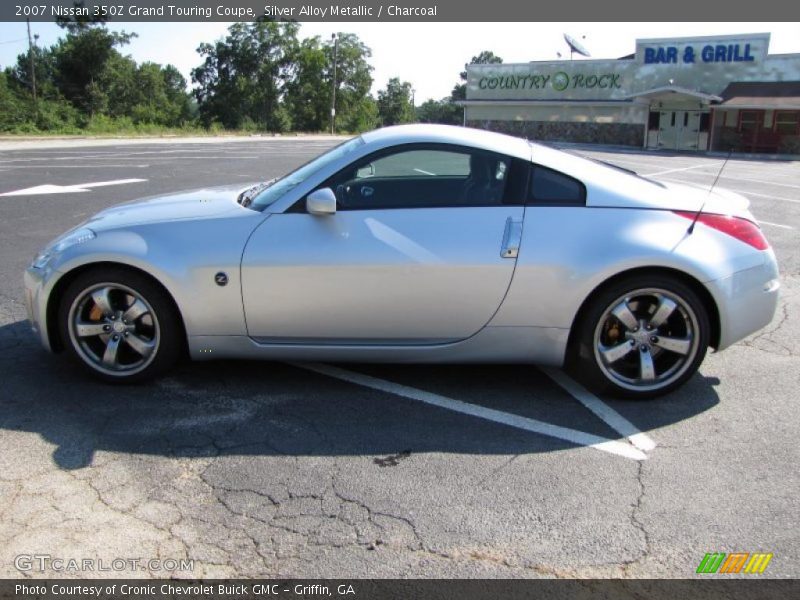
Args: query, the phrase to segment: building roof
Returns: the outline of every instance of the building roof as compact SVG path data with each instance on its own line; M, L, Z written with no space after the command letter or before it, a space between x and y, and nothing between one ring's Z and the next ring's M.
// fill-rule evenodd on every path
M800 81L784 81L780 82L738 82L730 83L720 95L722 99L720 107L738 108L795 109L800 109Z
M644 98L651 99L663 97L667 97L673 94L681 95L697 99L708 103L723 100L720 96L715 95L670 84L671 85L662 86L626 95L625 98Z

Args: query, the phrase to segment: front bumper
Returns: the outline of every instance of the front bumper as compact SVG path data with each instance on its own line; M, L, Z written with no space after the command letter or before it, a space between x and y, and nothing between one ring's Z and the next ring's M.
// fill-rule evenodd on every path
M761 265L739 271L728 277L705 283L717 304L720 320L720 338L717 350L722 350L767 326L772 320L777 309L780 284L778 268L774 253L770 249L765 253L765 260Z
M37 269L30 267L26 270L24 277L24 285L25 303L28 319L32 330L46 350L52 351L48 333L47 312L47 283L51 272L46 269Z

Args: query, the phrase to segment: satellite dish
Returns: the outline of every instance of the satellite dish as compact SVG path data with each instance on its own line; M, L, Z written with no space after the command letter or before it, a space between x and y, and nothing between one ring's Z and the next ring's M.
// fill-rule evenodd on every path
M586 57L590 57L591 56L589 52L583 45L570 35L565 33L564 38L570 49L571 60L573 53L577 53Z

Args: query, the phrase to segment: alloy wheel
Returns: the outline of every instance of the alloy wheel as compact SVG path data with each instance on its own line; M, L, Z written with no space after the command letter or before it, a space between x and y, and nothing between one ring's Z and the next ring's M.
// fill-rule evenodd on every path
M145 369L155 357L159 348L161 331L157 316L148 301L134 290L118 283L100 283L87 288L75 298L69 313L69 335L74 348L87 364L101 373L114 376L132 375Z
M700 340L698 318L688 302L675 293L659 288L637 289L617 298L606 308L598 322L594 332L594 354L598 366L607 379L622 388L633 391L654 391L668 386L682 376L691 365L698 351Z

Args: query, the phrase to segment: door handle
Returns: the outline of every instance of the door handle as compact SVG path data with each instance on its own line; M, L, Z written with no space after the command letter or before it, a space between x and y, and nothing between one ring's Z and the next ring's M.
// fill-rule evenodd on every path
M522 232L522 220L516 221L511 217L507 217L500 256L504 258L516 258L518 255Z
M361 186L361 195L364 197L369 197L373 195L374 191L375 190L371 187L367 186L363 186L362 188Z

